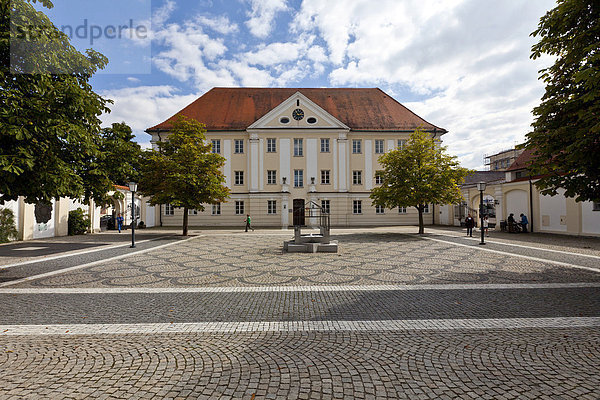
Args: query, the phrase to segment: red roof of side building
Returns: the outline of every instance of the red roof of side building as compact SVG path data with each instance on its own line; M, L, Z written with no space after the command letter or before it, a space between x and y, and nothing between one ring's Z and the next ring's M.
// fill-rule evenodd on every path
M506 171L513 171L518 170L527 169L533 158L533 150L529 149L525 149L521 154L510 166Z
M207 130L244 130L298 91L343 123L353 130L374 131L411 131L420 127L427 131L438 131L441 135L447 131L428 122L418 116L378 88L213 88L195 101L167 120L147 130L147 132L170 129L175 118L179 114L206 124Z

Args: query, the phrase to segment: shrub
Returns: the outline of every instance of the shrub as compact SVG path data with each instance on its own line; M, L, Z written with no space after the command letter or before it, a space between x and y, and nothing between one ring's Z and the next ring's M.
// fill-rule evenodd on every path
M89 218L85 215L83 210L80 208L69 212L68 223L68 234L69 236L85 234L91 225Z
M145 223L142 221L141 220L137 226L137 228L142 229L146 228Z
M17 238L18 232L16 228L13 211L9 209L5 208L0 210L0 243L6 243L12 240Z

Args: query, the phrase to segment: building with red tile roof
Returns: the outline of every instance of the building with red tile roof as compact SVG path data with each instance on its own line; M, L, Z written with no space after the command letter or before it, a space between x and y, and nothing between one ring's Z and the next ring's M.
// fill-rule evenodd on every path
M377 158L388 151L402 146L417 127L427 132L438 142L447 131L423 119L378 88L214 88L168 119L147 129L154 143L167 139L174 120L180 116L194 119L206 125L206 136L213 146L213 151L222 155L226 160L223 171L232 195L227 203L207 207L205 212L191 211L190 225L242 226L245 214L250 213L255 226L284 227L295 225L315 225L309 217L295 218L293 211L304 207L308 204L318 204L330 212L332 226L384 225L417 224L417 210L385 210L372 206L369 196L371 189L379 183L375 175L381 168ZM165 204L156 219L162 221L163 225L181 225L182 211ZM433 223L434 206L430 205L425 222Z

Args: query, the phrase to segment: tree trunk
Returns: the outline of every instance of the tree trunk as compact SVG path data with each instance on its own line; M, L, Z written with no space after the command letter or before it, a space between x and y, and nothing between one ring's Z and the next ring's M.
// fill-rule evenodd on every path
M184 207L183 226L183 236L187 236L188 234L188 208L186 207Z
M419 234L424 234L424 230L423 213L423 205L420 205L416 208L418 208L419 218Z

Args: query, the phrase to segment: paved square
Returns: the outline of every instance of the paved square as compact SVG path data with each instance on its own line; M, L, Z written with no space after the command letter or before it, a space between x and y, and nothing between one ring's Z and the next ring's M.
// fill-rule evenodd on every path
M503 235L491 238L485 248L456 230L430 229L425 237L414 236L412 228L400 228L334 231L340 243L340 254L284 254L280 248L291 232L269 231L249 233L206 231L189 240L159 234L136 249L115 248L112 236L109 247L32 260L0 270L0 398L408 398L562 398L597 399L600 395L600 240L531 235L523 238Z

